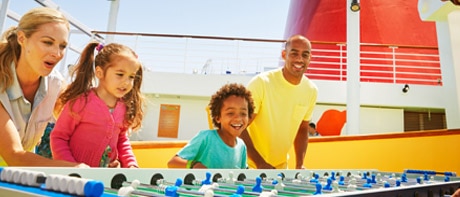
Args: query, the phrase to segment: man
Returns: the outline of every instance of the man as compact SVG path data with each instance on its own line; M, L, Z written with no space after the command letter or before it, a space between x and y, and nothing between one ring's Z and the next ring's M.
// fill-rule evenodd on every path
M288 152L294 144L296 159L295 169L302 169L308 142L308 128L317 97L317 87L304 75L311 59L311 44L309 40L303 36L299 35L294 35L287 40L285 47L281 54L285 62L284 67L263 73L256 76L249 82L248 87L252 94L255 106L255 111L251 119L251 123L248 127L240 136L245 142L247 146L248 156L248 164L250 168L267 169L287 169Z
M309 134L309 137L319 136L321 135L317 132L316 128L316 124L312 122L311 123L310 121L308 130Z

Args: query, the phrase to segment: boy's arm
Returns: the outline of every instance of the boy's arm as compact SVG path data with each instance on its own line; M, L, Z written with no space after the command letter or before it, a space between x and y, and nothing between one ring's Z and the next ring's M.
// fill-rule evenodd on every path
M182 158L177 155L173 156L170 160L169 162L168 160L168 168L186 168L187 162L188 161Z

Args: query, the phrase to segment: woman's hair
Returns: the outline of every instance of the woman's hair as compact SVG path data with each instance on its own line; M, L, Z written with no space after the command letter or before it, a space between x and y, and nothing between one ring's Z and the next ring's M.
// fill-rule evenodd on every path
M107 70L111 65L112 61L116 55L128 52L134 56L137 57L134 51L130 48L124 45L113 43L103 46L96 42L91 42L84 49L75 68L72 72L72 76L76 76L74 80L60 96L58 101L61 106L68 102L70 102L71 109L78 96L83 95L87 96L89 91L93 86L93 82L95 79L95 65L101 68L105 74ZM143 116L143 97L140 91L143 75L143 70L141 65L135 76L133 87L122 99L126 106L125 124L135 130L140 128ZM99 53L94 57L95 50Z
M16 66L19 59L21 52L21 47L17 40L17 32L20 31L24 32L25 36L28 38L37 31L37 30L41 25L51 23L65 23L70 30L69 22L62 13L57 10L51 8L43 7L39 7L30 10L22 16L17 26L18 27L11 27L3 33L0 45L0 76L2 76L0 79L0 92L4 92L7 88L11 86L14 80L14 74L13 74L10 66L13 61Z
M210 108L212 120L215 127L220 128L220 123L218 123L216 119L221 116L221 109L225 100L229 97L234 95L235 96L244 98L247 101L248 105L248 116L251 117L254 111L254 103L251 94L251 92L245 88L242 84L232 83L223 86L213 95L212 96L210 102L208 106Z

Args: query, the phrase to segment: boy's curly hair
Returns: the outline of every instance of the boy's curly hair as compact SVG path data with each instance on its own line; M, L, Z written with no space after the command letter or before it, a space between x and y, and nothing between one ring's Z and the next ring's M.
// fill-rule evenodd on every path
M248 105L248 114L249 118L251 118L253 113L254 113L254 103L250 91L246 89L245 85L234 83L230 83L221 87L216 93L212 95L210 102L208 106L210 110L213 124L215 127L220 128L221 125L215 120L220 116L222 105L223 107L224 100L231 96L235 95L235 96L244 98L247 101Z

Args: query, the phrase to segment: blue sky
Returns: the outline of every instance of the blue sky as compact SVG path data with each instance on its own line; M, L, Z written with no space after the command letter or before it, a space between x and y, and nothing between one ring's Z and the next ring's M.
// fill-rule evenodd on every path
M290 1L286 0L168 0L121 0L120 3L117 26L117 31L170 34L182 34L205 35L235 37L263 38L270 39L282 39L284 34L286 20ZM92 29L104 31L107 29L108 16L111 2L107 0L52 0L65 11ZM34 0L10 0L10 9L21 15L29 9L38 5Z

